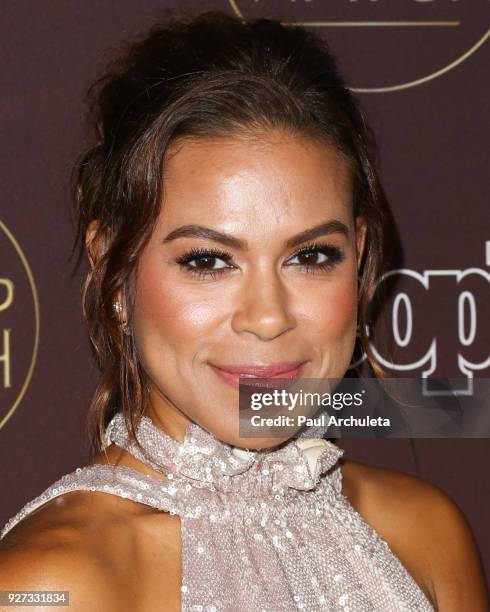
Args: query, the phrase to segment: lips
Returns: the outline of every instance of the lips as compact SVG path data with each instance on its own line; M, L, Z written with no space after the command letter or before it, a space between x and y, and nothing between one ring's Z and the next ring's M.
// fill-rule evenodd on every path
M240 384L261 387L277 386L277 384L254 380L258 378L263 379L285 379L291 382L300 377L304 366L306 362L283 362L270 365L248 365L244 364L238 365L218 365L210 364L214 372L223 380L238 390Z

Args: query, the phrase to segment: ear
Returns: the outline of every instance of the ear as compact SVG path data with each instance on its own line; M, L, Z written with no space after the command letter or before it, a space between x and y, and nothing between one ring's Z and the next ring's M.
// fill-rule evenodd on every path
M367 224L363 216L358 216L356 219L356 236L357 258L357 267L359 271L361 263L363 258L365 246L366 233L367 229Z
M102 235L100 231L101 222L98 220L92 220L87 229L85 237L85 242L87 254L92 270L97 262L98 262L105 252L107 248L107 237Z
M85 237L85 242L87 254L92 270L93 270L96 264L106 252L109 244L109 240L108 231L101 230L101 224L100 220L92 220L87 229ZM126 334L126 306L123 299L121 291L118 291L114 299L121 304L122 308L120 311L116 311L116 315Z

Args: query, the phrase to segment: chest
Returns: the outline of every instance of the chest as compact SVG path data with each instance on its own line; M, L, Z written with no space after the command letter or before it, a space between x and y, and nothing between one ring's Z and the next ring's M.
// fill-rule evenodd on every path
M132 546L126 545L124 569L121 573L121 597L118 608L146 612L188 610L271 610L286 612L302 609L312 612L335 609L340 605L371 612L406 610L404 599L407 592L413 609L424 611L429 609L421 599L416 588L398 563L379 542L356 531L355 539L349 539L349 528L322 516L316 520L313 514L278 517L273 511L268 518L243 516L226 520L206 516L198 520L183 520L165 515L170 520L159 523L157 530L147 529L141 531ZM131 608L124 608L124 603L130 600L134 602ZM123 548L116 555L123 559Z

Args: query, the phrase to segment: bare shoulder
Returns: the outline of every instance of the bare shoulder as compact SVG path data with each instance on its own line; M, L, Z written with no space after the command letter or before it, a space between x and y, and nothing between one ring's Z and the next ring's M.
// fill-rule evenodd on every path
M490 607L483 569L477 545L469 523L457 504L441 489L419 478L390 469L370 466L353 461L344 461L342 465L343 483L343 493L361 515L389 545L440 612L454 612L468 608L470 603L473 612L489 612Z
M129 610L131 594L127 589L124 593L124 605L121 605L121 586L124 582L125 566L117 561L114 546L114 539L120 544L129 544L131 538L127 529L117 529L118 516L122 519L124 514L114 512L114 502L107 495L78 491L65 494L48 502L16 525L0 542L0 590L54 590L69 591L70 610ZM119 537L113 537L116 529Z

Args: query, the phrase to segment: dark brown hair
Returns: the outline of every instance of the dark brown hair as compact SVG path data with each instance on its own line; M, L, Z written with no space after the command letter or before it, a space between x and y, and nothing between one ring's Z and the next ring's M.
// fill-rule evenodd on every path
M366 245L360 271L358 320L361 346L376 376L383 376L383 370L374 358L367 338L368 309L387 260L388 208L378 174L375 141L358 101L345 85L327 45L305 28L283 26L278 21L261 19L249 22L215 12L193 17L174 18L153 28L143 39L129 46L90 90L96 143L82 156L75 170L78 228L75 244L84 252L86 231L93 219L100 222L93 244L98 246L94 266L85 279L82 292L83 311L102 377L88 412L87 425L92 451L101 450L105 426L115 410L122 410L132 439L141 415L145 412L147 398L145 378L138 359L131 329L134 272L140 253L150 236L160 211L163 186L162 168L166 150L177 138L229 136L246 131L278 129L323 140L334 146L351 167L354 217L363 216L367 223ZM130 333L125 333L112 307L117 296L121 296Z

